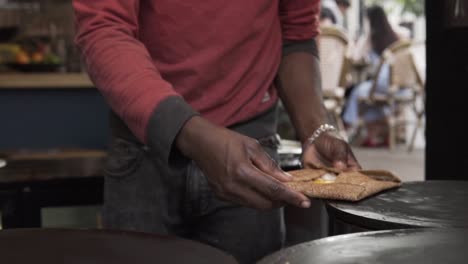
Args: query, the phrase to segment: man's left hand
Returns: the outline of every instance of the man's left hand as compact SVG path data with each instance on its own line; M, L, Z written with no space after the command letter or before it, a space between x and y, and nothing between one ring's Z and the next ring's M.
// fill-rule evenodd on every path
M307 142L303 144L303 155L302 159L303 165L306 168L333 167L341 170L359 170L361 167L355 157L348 143L342 139L334 132L327 132L322 134L312 143Z

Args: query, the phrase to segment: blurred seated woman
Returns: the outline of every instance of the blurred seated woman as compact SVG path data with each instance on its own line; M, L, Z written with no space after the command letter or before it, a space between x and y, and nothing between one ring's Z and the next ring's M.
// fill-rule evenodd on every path
M373 68L377 68L384 50L400 39L392 28L382 7L378 6L372 6L367 9L368 34L359 40L356 46L356 52L353 59L357 61L364 59L370 63ZM385 117L389 112L388 108L375 106L368 108L362 117L366 123L367 137L362 144L365 146L383 146L388 145L388 130ZM374 81L369 80L357 85L352 91L347 101L343 116L343 120L348 128L348 133L353 137L359 122L359 99L368 97ZM389 65L384 64L379 75L377 80L376 93L387 93L389 86L390 70Z
M332 11L328 8L327 7L323 7L321 8L320 17L320 25L323 26L333 26L337 24L336 18Z

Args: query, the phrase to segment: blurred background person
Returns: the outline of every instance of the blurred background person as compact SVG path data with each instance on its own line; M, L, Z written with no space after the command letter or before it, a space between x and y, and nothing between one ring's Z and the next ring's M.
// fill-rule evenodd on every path
M384 50L394 43L400 38L393 28L392 28L382 7L375 5L367 9L366 16L366 34L358 40L353 58L355 61L364 60L368 61L374 70L377 68ZM369 107L363 115L363 118L366 124L367 138L362 142L363 146L388 146L387 137L388 130L385 117L388 109L376 106L374 107ZM351 137L355 136L356 129L359 121L359 99L367 97L369 94L373 84L374 80L367 80L357 85L352 91L347 101L343 116L343 120L348 129L348 132ZM376 93L387 93L389 84L390 70L389 65L384 64L379 75L377 80Z
M350 6L350 1L348 0L323 0L322 3L322 10L325 10L325 13L329 13L330 11L333 15L334 19L331 20L336 22L332 23L338 26L342 28L346 28L346 24L345 19L346 13Z
M334 26L337 22L336 18L331 9L330 9L326 7L322 7L321 9L320 16L320 25L323 26Z

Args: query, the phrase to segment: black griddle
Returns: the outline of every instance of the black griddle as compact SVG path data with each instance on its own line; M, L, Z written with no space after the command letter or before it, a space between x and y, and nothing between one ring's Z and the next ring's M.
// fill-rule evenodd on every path
M468 257L468 229L430 229L422 228L420 229L412 229L377 231L343 235L321 239L310 242L297 245L275 253L262 259L258 264L309 264L313 263L328 264L349 264L353 263L376 264L424 264L433 263L456 264L463 264L467 263Z

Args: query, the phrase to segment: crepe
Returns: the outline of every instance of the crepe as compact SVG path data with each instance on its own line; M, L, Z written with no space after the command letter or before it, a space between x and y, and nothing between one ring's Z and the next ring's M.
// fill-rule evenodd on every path
M287 172L293 175L294 179L286 184L293 189L304 194L309 197L314 198L353 201L358 201L388 189L395 188L401 186L401 181L398 177L387 171L379 170L342 171L332 168L324 168L320 169L306 169L291 171Z

